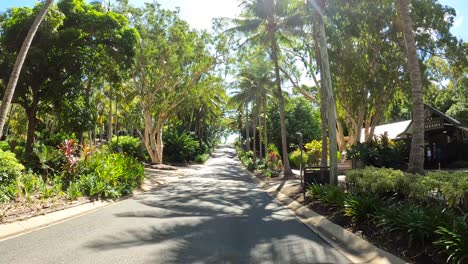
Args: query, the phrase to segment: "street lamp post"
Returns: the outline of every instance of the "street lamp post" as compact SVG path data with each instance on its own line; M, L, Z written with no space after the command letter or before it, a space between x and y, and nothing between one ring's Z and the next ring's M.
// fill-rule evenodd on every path
M305 187L304 189L303 172L303 136L301 132L296 132L296 133L299 137L299 146L301 154L300 167L300 180L301 186L304 191ZM303 190L304 199L305 198L305 194Z

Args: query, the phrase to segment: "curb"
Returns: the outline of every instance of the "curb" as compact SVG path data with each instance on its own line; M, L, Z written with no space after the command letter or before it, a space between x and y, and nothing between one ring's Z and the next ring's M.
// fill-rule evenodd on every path
M2 225L0 225L0 242L9 239L29 233L35 231L57 224L94 212L102 208L114 205L120 201L115 202L103 201L96 201L50 213L43 215L33 217L25 220Z
M252 181L281 205L293 213L299 221L306 225L310 229L325 241L335 248L353 263L391 264L402 264L407 262L390 253L375 246L364 239L347 230L340 226L333 223L323 216L318 214L312 210L276 190L277 185L270 187L265 183L256 178L252 173L244 168L248 173Z

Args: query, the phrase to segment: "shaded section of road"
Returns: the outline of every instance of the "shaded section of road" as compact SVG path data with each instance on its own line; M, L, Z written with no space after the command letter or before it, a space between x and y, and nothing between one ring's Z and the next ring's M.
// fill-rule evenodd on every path
M0 243L0 263L196 263L350 263L341 254L302 224L287 210L277 204L265 193L250 181L249 177L236 160L234 150L227 148L217 150L205 168L172 183L158 190L127 200L116 205L74 220Z

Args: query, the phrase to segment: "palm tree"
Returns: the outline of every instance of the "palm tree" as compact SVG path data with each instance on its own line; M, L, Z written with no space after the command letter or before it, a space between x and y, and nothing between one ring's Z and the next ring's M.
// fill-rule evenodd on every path
M23 43L19 53L17 57L11 74L8 83L0 108L0 139L2 135L3 130L7 116L8 110L10 106L20 74L22 67L31 44L34 37L37 31L49 8L52 4L54 0L46 0L41 10L36 17Z
M328 123L328 131L330 154L330 184L337 184L337 135L336 131L337 127L336 118L335 102L333 92L332 82L327 47L324 19L325 0L308 0L307 2L312 4L315 9L314 20L315 31L317 32L316 41L318 40L318 48L320 63L322 102L322 108L326 109L327 114L326 115ZM322 117L323 117L324 109L321 112ZM322 130L324 127L322 122L322 124ZM323 150L326 146L322 146Z
M285 33L297 24L299 16L293 13L287 0L246 0L242 2L244 7L244 11L240 18L233 21L237 26L231 29L232 30L249 34L247 41L253 44L261 44L269 49L271 58L274 64L275 82L277 90L276 95L278 98L280 117L282 145L282 152L285 177L292 175L288 157L288 149L286 137L286 129L284 101L281 85L281 81L279 61L279 56L280 50L278 41L286 39Z
M421 82L421 73L416 51L416 46L412 28L412 21L409 14L409 0L400 0L398 1L400 12L400 18L402 22L404 36L406 47L406 51L411 83L413 100L412 137L410 150L409 165L408 171L416 173L424 174L424 115L423 92Z

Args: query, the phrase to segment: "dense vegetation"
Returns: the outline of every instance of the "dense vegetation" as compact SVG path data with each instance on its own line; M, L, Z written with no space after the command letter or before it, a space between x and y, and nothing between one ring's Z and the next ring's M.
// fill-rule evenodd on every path
M464 216L468 211L465 191L468 187L468 174L461 172L432 172L425 176L405 173L398 170L367 167L367 169L348 171L345 190L337 186L325 185L311 185L307 192L313 200L319 201L322 205L335 207L356 226L365 225L370 227L379 236L391 236L394 244L398 246L406 252L406 256L420 262L429 259L437 263L443 263L445 259L450 263L465 263L468 256L468 242L467 238L468 224Z

